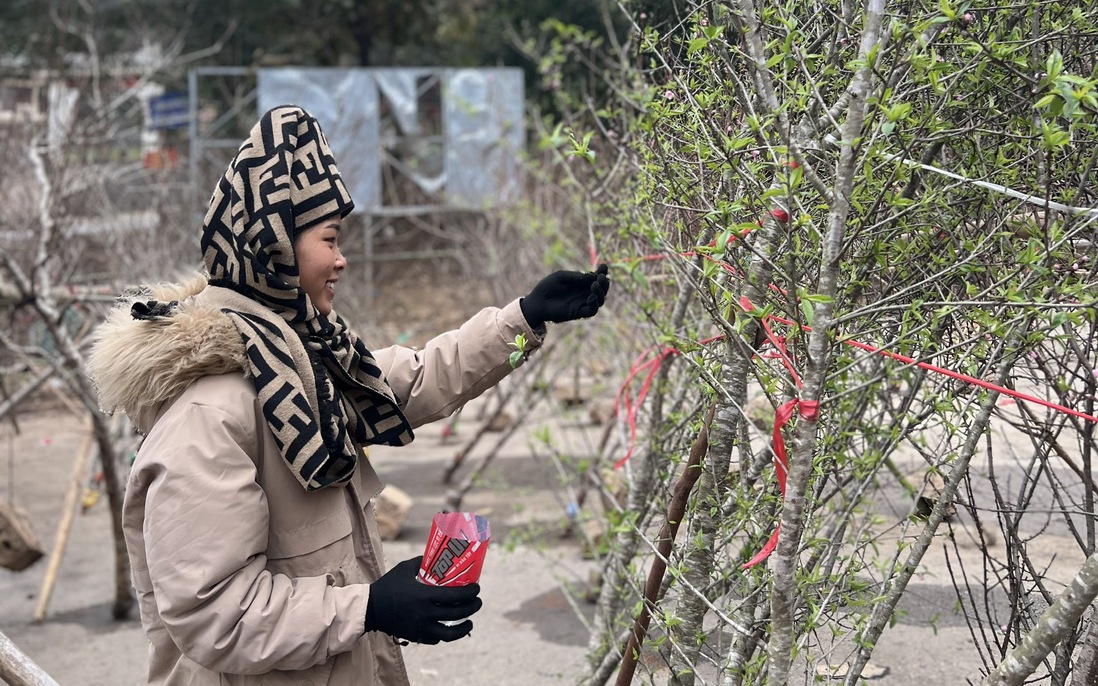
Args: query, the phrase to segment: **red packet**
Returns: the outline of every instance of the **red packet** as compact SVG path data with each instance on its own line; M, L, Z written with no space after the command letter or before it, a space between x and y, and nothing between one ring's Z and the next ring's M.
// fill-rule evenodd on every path
M418 575L420 581L429 585L446 586L461 586L478 582L490 537L489 521L477 514L459 513L440 513L434 516L426 548Z

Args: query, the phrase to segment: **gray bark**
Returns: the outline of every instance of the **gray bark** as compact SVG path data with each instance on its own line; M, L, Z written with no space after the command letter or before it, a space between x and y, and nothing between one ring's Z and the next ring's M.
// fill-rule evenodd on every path
M656 476L657 449L648 449L630 458L633 471L625 512L637 516L636 526L623 526L616 536L603 565L603 579L592 622L592 629L587 652L587 670L580 680L581 686L604 686L607 677L602 669L607 652L620 651L621 646L615 642L616 632L614 622L623 603L629 564L636 554L639 538L638 532L650 507ZM652 446L656 444L662 417L662 388L665 384L673 358L667 358L655 377L650 395L652 399L649 434ZM685 317L694 288L691 283L683 282L671 318L670 326L677 330Z
M12 686L58 686L56 681L54 680L15 645L7 636L0 632L0 680Z
M729 344L724 382L727 395L719 398L720 408L713 430L711 457L701 477L696 504L693 508L689 540L698 542L687 551L684 564L686 581L695 588L706 588L715 566L715 542L720 526L722 506L729 492L731 458L742 416L741 410L746 404L748 382L750 378L753 352L750 342L758 325L752 320L745 328L746 342ZM702 648L697 637L703 635L702 624L706 610L705 599L693 593L684 593L680 597L676 615L682 621L672 630L680 653L669 681L669 686L692 686L694 679L693 666ZM766 294L757 284L768 284L771 279L770 249L783 229L775 219L769 218L762 239L755 244L756 251L743 293L751 302L762 302Z
M752 370L753 351L751 345L759 324L750 319L743 330L744 340L728 345L724 383L727 395L721 398L711 440L711 457L699 485L697 503L693 510L689 540L697 542L685 554L685 581L694 588L707 588L715 566L715 544L721 523L721 510L729 492L731 477L729 471L731 455L735 446ZM675 613L680 622L671 632L678 649L668 686L693 686L695 679L693 668L700 654L702 630L706 609L705 599L691 593L683 593ZM750 58L753 82L761 101L760 108L776 115L779 121L779 134L784 142L790 141L789 122L778 101L770 71L767 67L763 34L752 3L744 1L736 6L745 29L745 49ZM787 229L783 223L769 215L764 221L763 229L757 232L742 294L752 303L765 303L767 285L772 281L773 267L772 252ZM745 660L729 662L733 669L742 671ZM790 148L795 152L798 146L790 142Z
M1065 590L1042 616L1035 626L982 683L983 686L1021 686L1060 642L1072 632L1086 610L1098 595L1098 552L1088 558Z
M859 58L865 62L855 75L851 86L852 98L842 130L840 158L828 223L828 232L823 247L818 292L832 299L816 308L815 325L809 339L807 368L800 400L818 401L822 394L830 360L830 330L834 316L834 299L838 292L839 269L857 162L855 142L861 137L866 115L866 99L871 85L873 62L868 58L880 40L885 0L870 0L867 5ZM790 452L787 492L780 519L781 533L773 560L774 588L771 598L771 637L768 646L768 683L776 686L788 684L793 655L797 586L796 577L801 539L804 527L807 494L812 475L817 422L803 417L797 421L794 433L793 448Z
M1091 686L1098 682L1098 624L1095 620L1095 615L1092 604L1091 618L1089 625L1080 642L1081 647L1072 672L1072 686Z

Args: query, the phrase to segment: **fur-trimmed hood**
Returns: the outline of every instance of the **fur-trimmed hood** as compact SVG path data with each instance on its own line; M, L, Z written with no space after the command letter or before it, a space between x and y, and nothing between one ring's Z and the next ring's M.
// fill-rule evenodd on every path
M125 411L139 431L147 433L160 407L165 401L175 398L196 380L204 376L234 372L247 373L245 345L231 319L219 309L198 303L193 297L207 288L207 279L201 276L182 284L163 283L144 288L137 296L122 298L96 330L93 347L87 362L87 373L97 387L100 407L106 412ZM135 318L130 311L134 303L148 300L179 303L169 316L145 319Z

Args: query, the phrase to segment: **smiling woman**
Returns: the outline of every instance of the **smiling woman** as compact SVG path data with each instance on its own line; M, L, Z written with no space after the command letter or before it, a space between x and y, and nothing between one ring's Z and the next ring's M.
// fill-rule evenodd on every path
M473 629L468 617L480 609L479 585L449 588L416 583L419 559L404 560L386 573L371 499L382 487L362 448L368 444L407 445L417 426L445 417L510 374L511 341L524 336L527 354L541 346L547 323L593 316L604 302L609 285L605 265L595 272L556 272L544 278L528 295L501 308L486 307L459 328L430 340L421 351L396 346L371 352L334 309L336 286L347 264L338 246L343 219L354 207L317 120L300 108L286 105L266 112L243 144L214 193L203 225L201 243L207 274L186 285L158 285L116 307L98 330L88 366L104 409L124 409L144 438L128 481L123 524L144 626L150 643L148 683L199 686L301 684L408 686L398 640L431 644L463 638Z
M335 295L335 286L342 272L346 267L346 261L339 247L339 242L342 220L337 216L323 221L306 229L295 238L294 245L299 271L299 277L301 288L321 315L328 316L332 312Z

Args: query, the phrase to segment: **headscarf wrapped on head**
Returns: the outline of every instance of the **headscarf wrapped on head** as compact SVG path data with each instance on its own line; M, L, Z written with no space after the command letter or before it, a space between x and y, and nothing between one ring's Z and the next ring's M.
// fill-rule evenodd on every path
M350 479L358 459L356 443L403 445L413 440L413 433L373 356L337 314L321 315L301 287L293 241L301 232L328 218L347 215L354 207L318 122L304 110L295 106L279 106L265 113L242 145L214 192L204 223L201 245L212 288L229 290L252 301L245 307L223 307L244 339L251 374L266 419L291 470L307 489L314 490ZM307 354L308 365L302 364L301 345ZM286 324L297 337L286 335ZM285 322L271 321L272 314Z

